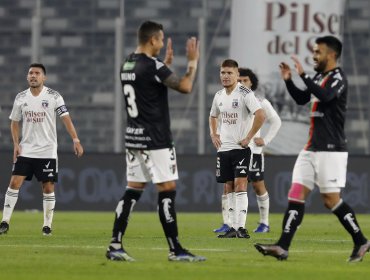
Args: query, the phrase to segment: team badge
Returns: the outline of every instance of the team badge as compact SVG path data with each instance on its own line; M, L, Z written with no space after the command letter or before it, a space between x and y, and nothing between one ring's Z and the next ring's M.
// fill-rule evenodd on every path
M232 108L238 108L239 107L238 104L238 99L234 99L232 102Z
M42 100L42 108L46 109L47 107L48 109L49 104L48 100Z

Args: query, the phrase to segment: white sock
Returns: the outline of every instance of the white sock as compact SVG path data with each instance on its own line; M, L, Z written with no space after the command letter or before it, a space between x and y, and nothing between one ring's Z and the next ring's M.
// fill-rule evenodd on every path
M227 194L228 214L228 223L227 223L230 227L234 227L235 219L235 201L234 192L232 192Z
M222 210L223 224L228 224L229 220L228 215L228 201L227 196L228 195L224 194L222 196L221 202Z
M237 226L235 229L241 228L239 227L245 228L246 221L247 217L248 207L248 197L247 192L237 192L236 194L235 192L236 200L236 205L235 210L237 218Z
M5 197L4 204L3 212L3 216L2 221L9 223L15 206L18 198L19 190L15 190L8 187Z
M48 193L50 194L43 193L43 204L44 218L44 222L43 226L47 226L51 228L53 217L55 205L55 194L54 192L52 193Z
M260 196L256 195L257 201L258 206L260 215L260 223L262 223L266 225L269 225L269 195L267 191L266 193Z

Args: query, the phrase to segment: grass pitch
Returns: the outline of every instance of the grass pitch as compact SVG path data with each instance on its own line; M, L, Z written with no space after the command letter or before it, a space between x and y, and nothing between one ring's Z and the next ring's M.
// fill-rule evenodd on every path
M114 212L56 212L54 218L53 235L44 237L41 233L42 221L42 213L15 212L13 216L8 234L0 236L0 279L9 280L32 280L113 279L158 279L162 280L169 279L212 279L248 279L311 279L369 279L370 265L370 254L366 255L362 263L348 264L346 260L352 251L352 242L350 237L341 226L333 214L322 214L318 215L306 214L302 225L297 232L290 251L288 261L281 262L271 257L264 257L253 248L254 242L274 242L280 234L282 214L272 214L270 218L272 232L265 234L256 234L252 232L258 220L257 214L248 214L248 228L251 234L251 239L218 239L212 230L219 226L221 218L220 213L178 213L180 239L184 247L193 253L207 257L207 261L200 263L175 263L167 261L168 248L156 213L133 212L124 242L125 249L138 261L131 263L107 261L104 255L110 239ZM370 237L370 223L368 215L357 215L364 234Z

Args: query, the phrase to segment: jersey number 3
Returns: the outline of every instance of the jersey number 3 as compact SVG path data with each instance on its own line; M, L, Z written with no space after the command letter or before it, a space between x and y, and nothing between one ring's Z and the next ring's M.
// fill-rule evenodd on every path
M136 118L138 115L138 111L136 103L136 99L135 92L134 88L130 85L129 84L125 84L123 88L123 91L126 98L126 102L127 108L128 113L131 118Z

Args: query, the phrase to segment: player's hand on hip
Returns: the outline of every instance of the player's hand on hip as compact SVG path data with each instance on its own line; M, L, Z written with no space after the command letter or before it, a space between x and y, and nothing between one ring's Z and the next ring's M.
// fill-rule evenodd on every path
M250 142L250 139L247 137L245 138L241 141L239 143L243 148L247 148Z
M266 145L265 144L264 139L260 137L256 137L255 139L254 137L254 142L257 146L261 147Z

